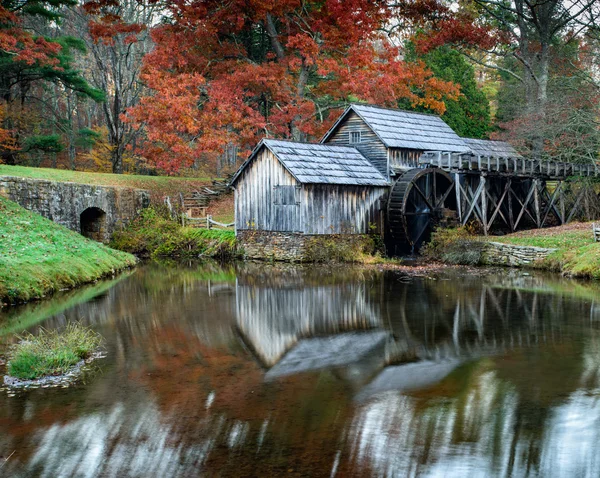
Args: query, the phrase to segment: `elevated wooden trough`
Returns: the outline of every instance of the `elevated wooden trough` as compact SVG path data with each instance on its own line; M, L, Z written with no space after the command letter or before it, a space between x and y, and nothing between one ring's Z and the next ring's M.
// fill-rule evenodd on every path
M576 218L591 219L594 215L592 210L598 199L596 193L588 182L573 182L573 178L593 178L598 176L600 172L597 164L578 164L563 162L532 160L514 156L509 157L438 152L425 152L418 161L422 168L438 168L453 176L456 208L459 223L464 225L473 220L478 221L486 235L496 226L507 228L512 232L518 229L526 223L527 227L542 227L565 224Z

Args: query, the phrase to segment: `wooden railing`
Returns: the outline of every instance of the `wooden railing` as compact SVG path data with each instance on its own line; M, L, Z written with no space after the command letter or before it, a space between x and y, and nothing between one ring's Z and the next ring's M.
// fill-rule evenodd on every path
M600 170L597 164L580 164L565 162L534 160L517 157L487 156L444 152L425 152L418 161L422 165L432 165L448 171L457 172L483 172L521 177L543 177L557 179L562 179L572 176L594 177L600 175Z
M201 218L191 218L184 214L182 214L182 223L184 226L201 227L205 227L210 230L214 226L218 228L228 228L233 227L235 223L223 223L213 220L211 215Z

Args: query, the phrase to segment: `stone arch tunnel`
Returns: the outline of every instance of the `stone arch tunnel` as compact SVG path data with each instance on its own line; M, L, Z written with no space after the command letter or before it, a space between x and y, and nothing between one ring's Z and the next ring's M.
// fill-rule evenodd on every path
M107 243L114 232L123 228L140 213L142 209L149 205L149 193L145 190L138 189L41 180L8 176L1 176L0 181L0 195L19 204L23 207L96 241Z
M106 226L107 222L107 215L105 211L97 207L87 207L80 215L80 230L82 235L88 238L101 242L106 242L106 238L105 236L107 228Z

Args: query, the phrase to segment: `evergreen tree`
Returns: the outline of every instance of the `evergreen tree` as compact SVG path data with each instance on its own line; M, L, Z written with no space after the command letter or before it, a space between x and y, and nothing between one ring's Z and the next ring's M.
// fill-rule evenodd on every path
M22 1L2 0L0 4L0 90L0 100L3 104L4 118L0 118L2 122L1 129L9 133L10 141L5 141L10 147L0 144L0 159L9 164L15 164L18 153L32 149L41 149L47 152L55 152L61 149L57 135L41 135L37 138L29 136L22 126L19 118L25 114L27 100L38 83L50 83L97 101L102 101L104 97L102 92L91 87L74 66L74 52L85 52L83 41L72 37L60 36L55 38L31 33L42 31L50 24L59 24L62 18L61 11L76 4L75 0L55 0L47 1L26 0Z
M449 99L445 100L446 110L441 117L459 136L475 138L487 138L488 134L492 129L490 103L483 91L479 88L475 79L475 71L473 67L460 52L454 50L447 46L438 47L423 55L417 55L412 44L407 46L407 58L411 60L422 60L437 78L455 83L460 86L461 95L457 100ZM400 108L412 109L408 103L399 103ZM419 111L427 111L422 108L418 108Z

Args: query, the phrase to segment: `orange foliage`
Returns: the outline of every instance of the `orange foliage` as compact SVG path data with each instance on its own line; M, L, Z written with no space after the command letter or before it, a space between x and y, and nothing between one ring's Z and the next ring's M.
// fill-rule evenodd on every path
M246 155L262 136L301 139L318 137L328 128L341 108L351 99L395 107L399 99L407 99L415 106L423 106L439 113L444 112L444 98L456 98L459 92L453 84L436 79L421 63L409 64L402 59L401 51L379 32L393 14L387 3L375 0L329 0L316 2L248 0L232 0L225 9L221 1L190 2L178 0L167 4L172 22L154 27L152 36L157 48L146 57L142 79L151 91L138 105L127 112L126 119L147 130L148 147L144 155L161 169L172 172L200 161L208 153L221 151L229 144L240 145L240 155ZM104 39L108 31L102 25L114 24L122 27L118 19L108 18L95 32ZM88 9L99 11L99 1L88 5Z
M0 127L0 150L17 150L16 142L12 131L4 128ZM0 125L3 124L6 117L6 105L1 103L0 104Z

